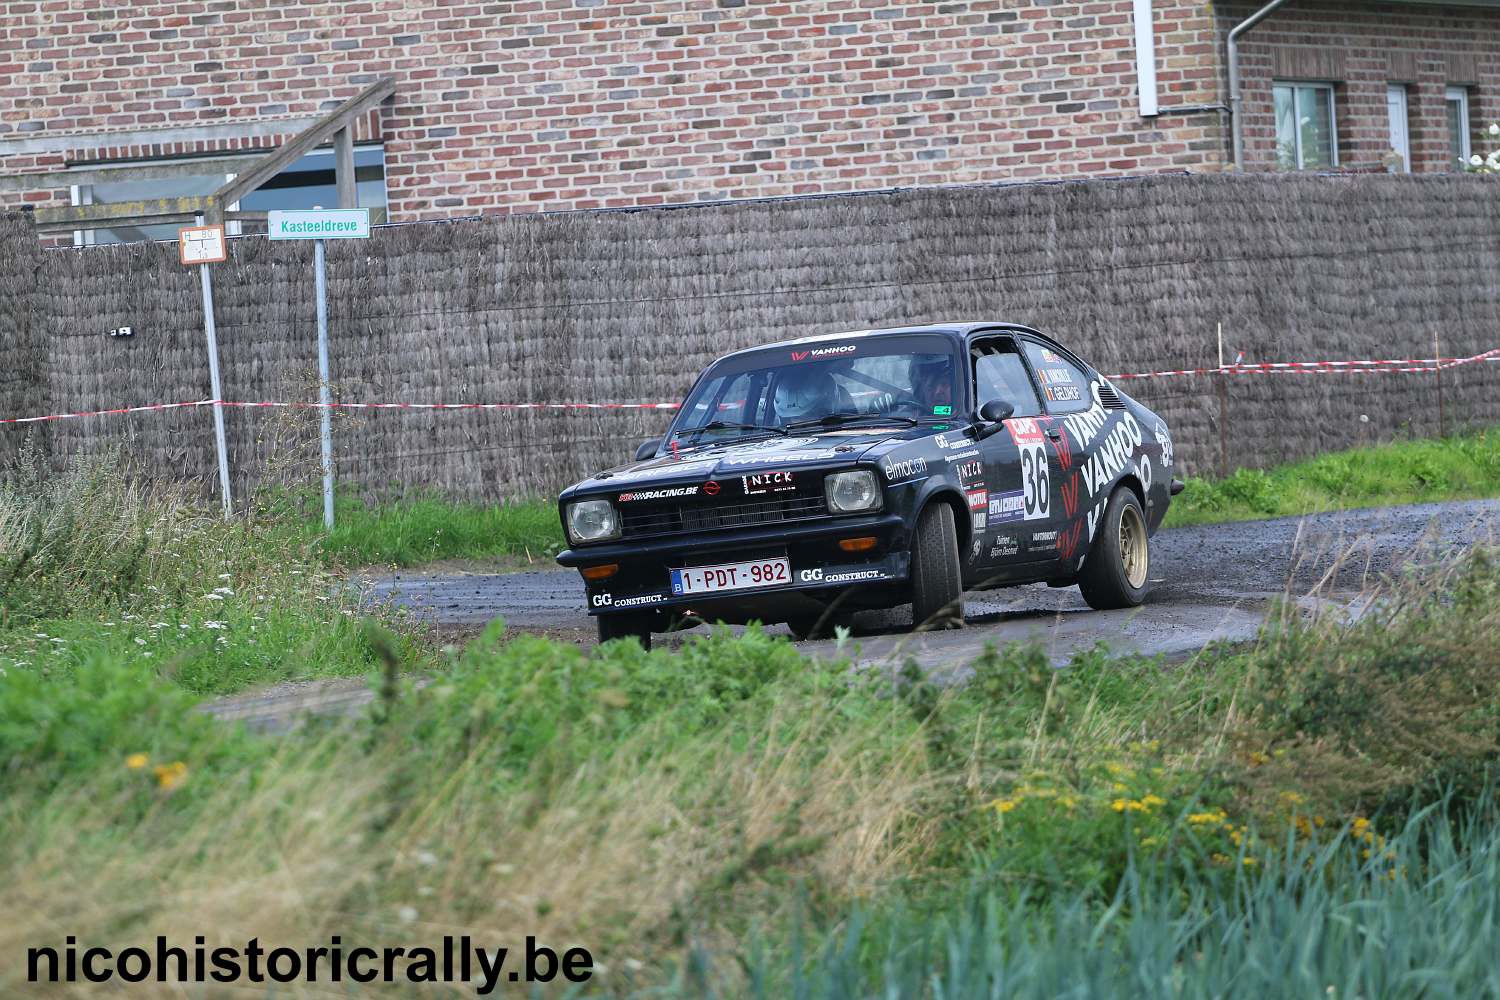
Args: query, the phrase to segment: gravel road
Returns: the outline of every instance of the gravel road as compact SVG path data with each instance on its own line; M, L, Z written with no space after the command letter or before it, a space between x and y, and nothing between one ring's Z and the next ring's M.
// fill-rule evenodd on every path
M1384 508L1166 530L1152 540L1152 589L1143 608L1099 613L1087 608L1076 588L1054 589L1036 585L972 595L965 630L910 635L901 612L860 615L849 652L862 664L913 658L939 678L957 678L986 644L1028 639L1040 641L1057 664L1102 640L1116 651L1183 656L1214 640L1243 641L1254 637L1268 600L1283 594L1304 603L1349 602L1374 579L1411 560L1494 538L1500 525L1500 499ZM453 571L396 573L362 580L371 601L403 604L437 626L463 634L501 616L512 628L591 645L595 635L576 572L550 569L498 574ZM353 711L368 697L360 681L290 685L220 700L208 708L215 714L273 726L297 711ZM834 656L832 640L801 642L809 656ZM657 641L682 642L702 628Z

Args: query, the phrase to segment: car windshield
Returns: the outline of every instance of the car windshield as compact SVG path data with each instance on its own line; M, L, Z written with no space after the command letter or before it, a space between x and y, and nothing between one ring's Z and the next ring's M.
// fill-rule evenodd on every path
M687 398L673 427L672 437L681 444L708 442L795 429L848 424L951 422L958 402L957 366L951 342L943 336L921 334L896 337L852 338L778 347L733 356L714 365Z

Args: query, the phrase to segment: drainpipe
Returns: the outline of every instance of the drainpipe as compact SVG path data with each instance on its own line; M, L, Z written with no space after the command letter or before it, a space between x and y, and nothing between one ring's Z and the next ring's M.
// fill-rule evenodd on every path
M1243 170L1243 157L1241 119L1241 93L1238 60L1238 37L1284 4L1288 0L1271 0L1229 31L1227 42L1227 51L1233 159L1235 171Z
M1142 117L1154 117L1158 115L1158 101L1151 0L1133 0L1133 13L1135 40L1139 111Z

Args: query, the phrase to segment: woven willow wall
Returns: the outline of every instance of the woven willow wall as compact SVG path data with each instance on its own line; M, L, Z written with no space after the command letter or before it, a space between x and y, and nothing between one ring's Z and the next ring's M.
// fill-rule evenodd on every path
M580 213L413 225L380 230L368 241L329 244L333 376L344 401L471 402L646 401L679 399L702 364L731 349L802 335L948 319L993 318L1020 321L1054 333L1108 372L1213 365L1220 323L1228 352L1259 360L1424 356L1467 355L1500 345L1500 186L1475 176L1179 177L912 192L617 213ZM8 415L209 397L198 275L178 265L172 244L38 252L27 229L10 219L0 231L0 349L6 353L0 391ZM542 494L624 458L667 421L661 412L356 411L335 427L338 477L366 488L425 487L474 498ZM1438 385L1433 375L1245 376L1230 381L1224 406L1207 377L1121 383L1169 419L1186 470L1216 471L1222 442L1230 465L1261 465L1367 440L1438 433ZM310 245L239 239L213 274L226 399L315 399L315 316ZM163 476L209 476L213 468L210 412L206 408L50 424L49 449L55 463L120 445ZM232 471L242 489L306 450L313 419L306 411L228 410ZM1500 422L1500 364L1446 371L1441 392L1449 430ZM0 446L9 449L22 435L0 424ZM133 340L111 340L108 329L134 326Z

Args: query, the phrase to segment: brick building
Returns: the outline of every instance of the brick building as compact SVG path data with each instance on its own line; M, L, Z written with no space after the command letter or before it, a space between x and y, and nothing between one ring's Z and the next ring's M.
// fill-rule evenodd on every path
M361 119L355 134L359 203L394 221L476 214L644 205L933 185L1162 171L1216 171L1232 164L1238 130L1244 169L1448 170L1484 142L1479 130L1500 115L1500 0L1453 5L1286 0L1235 39L1242 90L1236 117L1229 82L1230 34L1261 5L1193 0L953 0L949 2L702 0L519 0L505 4L458 0L151 0L132 4L94 0L0 0L0 206L50 208L207 193L371 81L392 77L396 95ZM332 153L315 151L239 203L252 209L333 205ZM175 226L78 232L79 242L171 235Z

